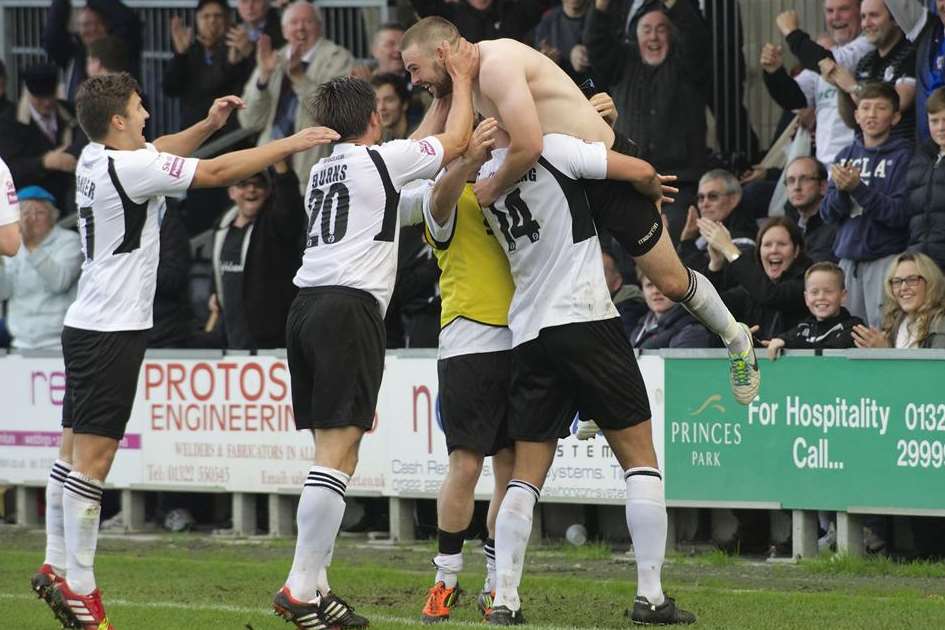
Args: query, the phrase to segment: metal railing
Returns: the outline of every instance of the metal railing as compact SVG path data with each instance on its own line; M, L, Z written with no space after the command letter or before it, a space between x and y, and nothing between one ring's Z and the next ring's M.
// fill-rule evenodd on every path
M170 17L181 14L192 25L196 0L125 0L125 4L134 9L140 17L143 25L142 87L152 102L151 122L153 134L158 135L179 130L180 124L179 101L163 96L162 78L169 60L173 57L170 32ZM42 36L49 4L48 0L0 0L0 46L8 73L7 86L8 94L16 96L20 70L47 58L42 46ZM325 36L348 49L359 59L370 55L371 33L387 19L388 8L385 0L319 0L314 3L319 6L323 14ZM84 6L84 0L75 0L73 7Z

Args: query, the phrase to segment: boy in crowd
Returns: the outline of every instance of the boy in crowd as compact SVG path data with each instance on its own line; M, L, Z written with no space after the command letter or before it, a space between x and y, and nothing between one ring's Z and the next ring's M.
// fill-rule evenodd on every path
M842 349L855 347L852 335L853 328L863 323L861 319L850 314L842 305L847 296L843 270L834 263L825 261L814 264L806 271L804 297L811 316L780 336L761 343L767 346L769 359L776 360L779 356L782 348L797 349Z
M908 239L908 209L906 201L906 175L912 154L911 141L900 137L891 137L891 131L900 120L898 92L888 83L875 82L864 85L855 115L863 136L840 151L831 169L831 180L820 208L821 215L826 222L838 224L834 252L845 275L849 298L847 303L851 313L868 321L870 326L879 326L885 273L893 257L905 250Z

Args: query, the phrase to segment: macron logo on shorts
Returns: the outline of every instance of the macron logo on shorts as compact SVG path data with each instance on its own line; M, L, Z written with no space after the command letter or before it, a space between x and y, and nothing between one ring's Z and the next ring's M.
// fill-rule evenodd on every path
M433 156L435 155L435 151L431 144L427 140L423 140L418 143L420 151L428 155Z

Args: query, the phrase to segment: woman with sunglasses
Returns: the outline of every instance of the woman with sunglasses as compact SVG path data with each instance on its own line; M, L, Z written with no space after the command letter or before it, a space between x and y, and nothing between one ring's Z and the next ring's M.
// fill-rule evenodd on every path
M853 329L854 341L859 348L945 348L945 278L941 270L931 258L922 253L912 252L899 255L892 262L886 275L882 330L859 325Z

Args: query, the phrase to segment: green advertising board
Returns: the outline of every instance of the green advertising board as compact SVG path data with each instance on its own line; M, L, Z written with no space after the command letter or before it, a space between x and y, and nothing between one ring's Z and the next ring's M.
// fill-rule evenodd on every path
M745 408L730 395L725 360L666 359L665 463L667 500L715 503L774 502L788 509L816 509L850 511L889 510L945 510L945 360L862 360L814 356L782 359L776 362L761 361L762 383L759 399Z

